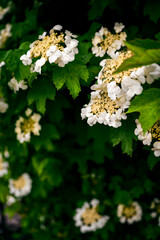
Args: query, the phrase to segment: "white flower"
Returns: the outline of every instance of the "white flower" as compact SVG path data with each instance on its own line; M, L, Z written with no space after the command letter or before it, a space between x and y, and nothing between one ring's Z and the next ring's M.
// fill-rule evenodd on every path
M5 8L2 8L0 5L0 20L2 20L5 14L10 11L10 6L9 6Z
M32 181L30 177L27 173L22 174L18 179L15 179L17 180L11 179L9 181L9 188L10 194L12 194L16 196L17 197L22 197L28 195L31 191L32 185Z
M123 223L127 222L128 224L132 224L132 223L140 221L142 218L142 209L140 205L139 206L138 202L132 202L131 204L127 206L123 204L119 204L117 208L117 215L119 219L120 222Z
M8 173L8 169L9 165L8 162L4 162L3 160L2 153L0 153L0 177L2 177Z
M157 157L159 157L160 155L160 141L156 141L153 145L154 148L151 149L154 151L154 155Z
M61 25L55 25L53 28L54 30L59 31L63 28L62 27Z
M116 98L120 95L121 91L120 87L116 85L116 82L115 81L111 81L111 82L107 84L107 87L108 95L112 100L116 100Z
M143 87L142 87L140 82L136 80L132 79L129 77L124 77L121 84L122 88L123 91L126 92L127 99L130 100L134 95L138 95L142 93L143 89Z
M4 99L0 97L0 113L5 113L6 112L8 108L8 104L4 102Z
M144 67L144 74L146 78L146 82L149 84L153 83L154 81L155 80L159 78L160 78L160 67L159 65L154 63L154 64L149 65Z
M138 119L135 120L137 126L134 132L135 134L136 136L137 134L138 139L142 141L144 145L149 145L147 146L151 145L152 139L152 135L151 133L147 131L144 133L143 132L142 126L141 125Z
M32 111L29 107L25 112L25 114L27 117L31 115Z
M10 154L7 148L6 148L4 152L4 156L5 158L9 158L10 156Z
M15 94L18 90L19 91L20 88L24 90L25 90L29 87L25 84L24 80L21 80L19 83L14 77L8 82L8 87L9 85L10 89L14 90Z
M41 35L39 35L38 39L40 40L44 38L46 36L47 32L43 32L43 34Z
M140 83L144 84L145 83L145 79L144 75L145 75L144 67L140 67L142 68L139 68L135 71L132 72L130 76L132 78L137 79Z
M114 26L114 29L116 33L118 33L122 31L122 30L125 26L121 23L116 22Z
M99 229L103 228L105 224L106 224L109 219L109 216L103 216L99 215L97 211L97 207L99 203L100 202L96 199L94 199L89 203L85 202L81 208L76 209L76 213L74 217L73 218L75 222L75 226L78 227L80 227L80 231L83 233L93 231L97 231L95 230Z
M16 198L12 197L14 196L9 195L7 198L6 206L7 204L7 206L11 206L12 204L16 202Z
M3 60L0 64L0 68L5 65L5 62Z
M40 75L41 73L41 67L45 64L46 60L45 58L40 58L42 59L37 60L35 64L35 67L34 71L39 73Z
M25 54L20 57L20 59L24 65L31 65L32 61L30 49L25 56Z
M23 117L19 117L19 118L16 122L15 132L17 133L17 140L21 143L26 142L24 141L29 142L31 137L31 133L38 136L41 129L41 125L39 123L41 117L40 115L35 113L31 115L30 111L27 108L26 115L29 114L28 117L28 119L24 119Z

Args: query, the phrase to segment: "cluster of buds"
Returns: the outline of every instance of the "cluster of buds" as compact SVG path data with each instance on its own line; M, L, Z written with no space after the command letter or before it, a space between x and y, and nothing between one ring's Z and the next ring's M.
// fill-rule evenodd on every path
M72 34L71 32L66 30L65 33L61 32L62 26L58 25L56 25L50 30L50 34L46 36L46 32L39 36L39 40L38 40L34 42L30 45L30 50L25 54L20 57L24 65L31 65L31 71L41 73L41 68L46 62L48 60L50 64L55 63L59 65L57 66L63 67L68 63L73 61L75 58L75 54L77 54L78 52L77 44L78 46L78 40L74 39L78 36ZM35 58L39 58L32 64L32 60Z

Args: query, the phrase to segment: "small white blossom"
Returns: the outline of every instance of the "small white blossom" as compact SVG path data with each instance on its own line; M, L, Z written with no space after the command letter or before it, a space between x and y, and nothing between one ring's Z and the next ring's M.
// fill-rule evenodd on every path
M39 35L38 39L40 40L44 38L46 36L47 32L43 32L43 34L41 35Z
M0 64L0 68L5 65L5 62L3 60Z
M119 220L121 223L125 223L125 222L129 224L133 224L132 223L140 221L142 218L142 209L140 205L139 206L138 202L132 202L131 204L127 206L123 204L119 204L117 208L117 215L119 219Z
M3 161L2 153L0 153L0 177L2 177L8 173L8 169L9 165L8 162Z
M107 222L109 220L109 216L102 216L98 214L97 207L99 205L99 201L100 200L94 199L89 203L85 202L81 208L76 209L76 213L74 217L73 218L75 222L75 226L78 227L80 227L80 231L83 233L89 232L91 231L95 231L104 227L104 226Z
M152 136L150 132L146 131L147 132L143 133L143 130L141 125L138 119L135 120L137 126L134 132L135 134L136 136L137 134L138 139L142 141L144 145L149 145L147 146L151 145L152 140Z
M126 92L126 96L129 101L133 96L141 94L143 90L143 87L142 87L140 82L136 80L132 79L129 77L124 77L121 84L122 88L123 91Z
M20 58L20 59L24 65L31 65L32 62L31 53L32 52L28 51L27 54L22 55Z
M10 11L10 6L9 6L5 8L2 8L0 5L0 20L2 20L5 14Z
M25 90L29 87L25 84L25 82L26 81L22 80L19 82L13 77L8 83L8 85L12 91L13 89L16 94L17 90L18 92L20 88L21 89Z
M152 151L153 150L154 151L154 155L157 157L159 157L160 155L160 141L156 141L153 145Z
M12 204L16 202L16 198L10 195L7 197L7 201L6 204L7 206L11 206Z
M122 31L122 30L125 26L121 23L116 22L114 26L114 29L116 33L118 33Z
M15 179L17 180L11 179L9 181L9 188L10 194L12 194L16 196L17 197L22 197L28 195L31 191L32 185L32 181L30 177L27 173L22 174L18 179Z
M0 96L0 113L5 113L6 112L8 108L8 104L4 102L4 98L1 98Z

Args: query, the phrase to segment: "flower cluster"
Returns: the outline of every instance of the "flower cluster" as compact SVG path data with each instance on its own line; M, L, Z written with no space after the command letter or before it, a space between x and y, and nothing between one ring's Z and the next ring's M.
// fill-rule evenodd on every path
M78 46L78 40L74 39L78 36L72 34L71 32L66 30L65 33L61 32L62 26L58 25L56 25L50 30L50 34L46 36L46 32L39 36L39 40L38 40L34 42L30 45L30 49L27 53L27 54L21 56L20 60L22 60L23 64L26 65L31 65L31 71L41 73L41 68L46 62L48 60L50 64L55 63L59 65L57 66L63 67L68 63L73 61L75 58L75 54L77 54L78 52L77 44ZM40 58L37 60L32 65L32 60L35 58Z
M8 162L3 161L3 157L1 152L0 154L0 177L2 177L8 173L8 168L9 166Z
M83 107L81 111L81 115L82 119L87 118L87 122L91 127L98 122L98 123L114 127L116 128L122 125L121 120L127 118L125 113L128 108L130 104L130 100L136 95L142 94L143 89L142 84L147 83L151 84L152 82L160 77L160 66L157 64L151 64L151 65L127 70L116 74L114 73L124 61L132 56L133 54L130 50L126 50L118 52L117 58L106 59L102 60L100 64L102 68L98 75L97 80L97 84L91 85L91 97L90 102ZM118 31L121 29L121 25L117 25L117 29L115 26L115 30Z
M121 23L115 23L114 30L115 30L115 34L113 34L106 28L102 27L99 31L100 32L96 32L94 37L92 40L93 47L92 48L92 52L97 58L98 56L103 57L106 53L112 58L117 58L119 55L118 49L119 50L124 46L124 41L125 41L127 36L125 32L121 32L124 27L125 26Z
M12 194L17 197L22 197L28 195L31 191L32 185L32 181L30 177L27 173L23 173L18 179L14 180L15 179L10 179L9 182L9 188L10 194Z
M99 200L95 199L94 199L89 203L85 202L81 208L76 209L76 213L73 219L75 220L75 226L80 227L80 231L83 233L91 231L95 231L98 229L99 229L103 228L106 223L109 219L109 216L102 216L98 213L97 208L99 204Z
M4 98L0 97L0 113L5 113L6 112L8 108L8 104L4 101Z
M140 221L142 218L142 209L140 205L136 202L133 202L129 205L119 204L117 208L117 215L119 219L120 222L123 223L127 222L128 224L132 224L132 223Z
M136 126L137 126L134 132L135 134L136 136L137 134L138 139L142 141L144 145L146 145L150 146L152 142L154 142L153 144L153 148L150 149L154 151L154 155L157 157L159 157L160 155L160 120L155 123L149 130L144 133L143 130L143 129L138 119L136 119L135 122L136 122Z
M8 13L10 10L10 6L9 5L5 8L4 9L1 5L0 8L0 20L2 20L6 13Z
M9 37L11 37L12 33L11 32L11 26L12 28L11 24L6 24L5 29L2 29L0 32L0 49L3 48L4 48L6 42Z
M158 215L158 226L160 226L160 200L156 198L152 201L150 208L151 208L153 212L151 212L151 216L152 218L156 218Z
M18 139L20 143L27 142L29 142L31 137L31 133L35 134L33 135L37 135L41 134L39 133L41 129L41 124L40 126L39 122L41 118L41 116L40 115L36 113L32 114L32 110L31 109L27 109L25 113L25 114L28 118L27 119L23 117L19 117L19 118L16 122L16 126L15 131L17 134L17 141Z
M8 85L12 91L13 89L16 94L17 90L18 92L20 88L21 89L25 90L29 87L25 84L25 82L26 81L22 80L19 82L13 77L8 83Z

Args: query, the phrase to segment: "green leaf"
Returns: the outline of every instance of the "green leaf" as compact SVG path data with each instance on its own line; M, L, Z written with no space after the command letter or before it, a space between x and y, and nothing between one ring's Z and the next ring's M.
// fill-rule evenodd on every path
M121 143L122 152L125 153L130 156L132 155L133 147L132 148L133 143L133 139L135 138L134 132L135 126L135 124L132 119L128 119L125 121L123 121L122 126L118 128L114 129L112 129L111 134L111 141L113 144L114 147L120 143Z
M148 158L148 165L151 171L153 169L156 164L160 161L160 158L159 157L155 157L153 152L152 151Z
M36 150L38 151L42 148L46 149L48 152L52 152L55 151L55 147L54 142L55 140L59 140L60 138L59 132L58 132L56 127L52 124L43 124L42 129L40 132L40 135L38 137L34 136L32 138L32 142Z
M80 42L78 46L79 52L76 56L76 59L83 64L87 64L89 62L93 55L90 50L90 49L92 46L93 45L89 42Z
M28 103L31 104L35 101L36 103L37 110L42 113L44 113L46 109L45 104L46 106L46 101L47 99L54 100L54 99L56 92L52 82L47 77L45 78L39 78L33 81L32 89L29 91L28 98Z
M148 0L145 5L144 8L144 16L147 15L149 15L150 21L151 19L154 23L158 23L157 22L160 17L160 2L155 0Z
M29 66L25 66L20 59L24 52L22 49L15 49L17 50L2 51L0 54L0 61L4 61L6 65L7 68L18 81L26 79L31 75L30 68Z
M70 94L74 97L72 98L76 98L81 90L80 83L80 79L82 79L85 81L87 81L89 74L86 66L78 63L70 63L63 67L64 68L59 67L55 67L55 69L53 73L53 81L58 91L64 84L65 83L70 92Z
M120 66L115 73L118 73L132 68L136 68L141 66L148 65L154 63L160 63L160 41L156 41L149 39L141 40L143 39L138 39L126 42L125 41L126 46L135 54L133 56L125 60Z
M155 88L151 88L153 89L144 90L141 95L134 97L136 98L131 101L131 104L127 113L138 112L140 112L140 115L139 120L141 124L144 131L145 132L157 122L160 118L160 89Z

